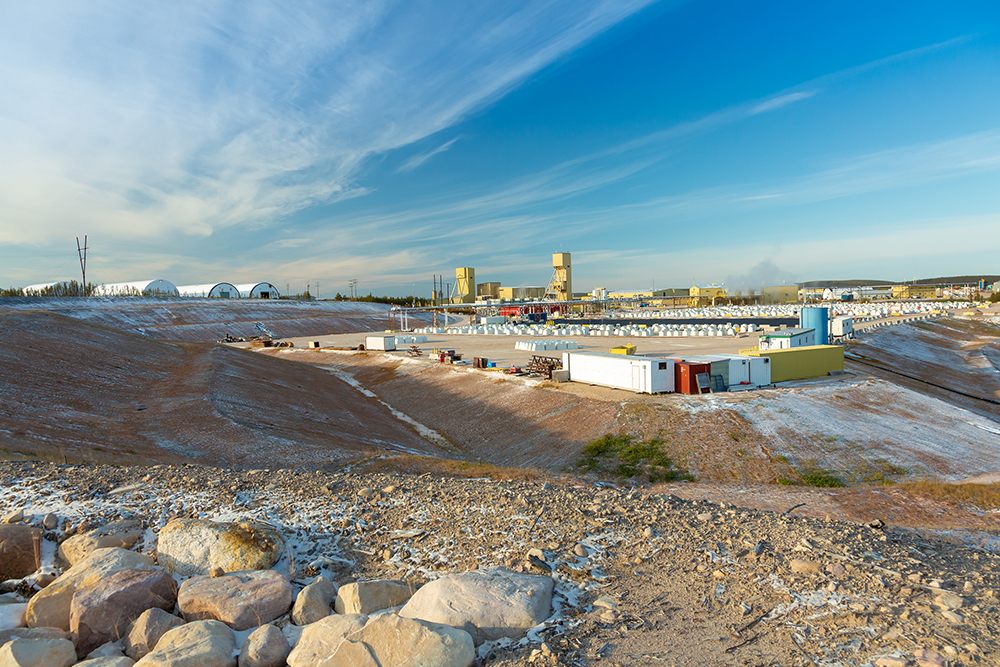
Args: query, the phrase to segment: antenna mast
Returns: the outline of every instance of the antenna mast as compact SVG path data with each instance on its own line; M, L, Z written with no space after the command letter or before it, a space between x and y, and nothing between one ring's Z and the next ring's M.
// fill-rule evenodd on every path
M78 256L80 262L82 274L82 286L83 294L86 295L86 286L87 288L86 274L87 244L87 236L86 234L82 249L80 245L79 237L76 237Z

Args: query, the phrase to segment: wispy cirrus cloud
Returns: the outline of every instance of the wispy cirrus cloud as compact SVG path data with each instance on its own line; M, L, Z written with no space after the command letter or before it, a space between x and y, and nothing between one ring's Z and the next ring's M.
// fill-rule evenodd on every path
M766 112L775 110L801 100L810 98L816 94L816 90L800 91L776 96L753 106L747 111L748 115L755 115Z
M364 195L370 190L357 182L358 171L368 159L436 134L512 89L534 73L649 4L652 0L557 2L529 0L452 5L402 5L384 0L357 0L337 3L303 2L279 7L269 3L140 5L114 0L97 1L53 11L42 2L7 7L0 31L0 139L9 158L0 163L0 206L5 212L3 242L33 244L60 237L82 227L105 237L128 239L161 238L175 234L198 237L232 226L265 227L301 209ZM410 169L429 159L433 153L411 159Z
M401 164L397 171L401 173L412 171L423 164L432 157L448 150L461 137L455 137L434 149L423 153L420 153L409 158Z

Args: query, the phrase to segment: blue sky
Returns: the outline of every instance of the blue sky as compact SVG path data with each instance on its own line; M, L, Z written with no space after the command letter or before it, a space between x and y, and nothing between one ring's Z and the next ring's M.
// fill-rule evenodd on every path
M575 290L858 278L905 279L967 273L1000 273L1000 5L994 2L573 1L521 2L143 3L5 2L0 37L0 285L19 285L78 276L74 236L90 236L89 278L99 283L159 277L179 284L265 280L296 291L320 281L322 295L345 291L355 277L362 293L429 294L434 273L453 279L456 266L474 266L478 278L515 286L547 283L552 252L573 252Z

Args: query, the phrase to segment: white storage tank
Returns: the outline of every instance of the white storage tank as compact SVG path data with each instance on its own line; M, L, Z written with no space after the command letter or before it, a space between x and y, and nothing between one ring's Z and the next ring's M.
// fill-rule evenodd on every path
M563 370L568 371L570 381L592 384L652 394L674 392L674 359L590 352L564 352L563 357Z
M395 336L385 336L379 335L377 336L367 336L365 340L365 348L369 350L376 350L391 351L396 350L395 340Z

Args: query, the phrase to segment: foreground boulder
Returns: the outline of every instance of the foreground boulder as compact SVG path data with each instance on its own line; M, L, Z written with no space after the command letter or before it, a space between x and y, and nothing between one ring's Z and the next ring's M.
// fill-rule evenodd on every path
M247 522L227 524L198 519L173 519L158 533L157 556L160 564L172 572L185 576L205 575L219 567L226 572L235 572L249 570L266 570L274 564L283 552L285 543L276 531L263 525Z
M68 632L58 628L17 628L19 629L0 630L0 646L16 638L27 639L70 639L70 635Z
M110 523L82 534L70 537L61 544L58 551L60 557L72 566L90 556L98 549L115 547L129 550L143 534L143 529L140 521L128 519Z
M288 667L318 667L321 661L332 656L347 636L363 629L368 619L365 615L331 615L304 628L294 648L287 658Z
M155 649L135 663L136 667L236 667L237 662L234 656L236 645L232 630L219 621L195 621L170 630L161 637Z
M182 584L178 596L178 606L186 620L214 619L222 622L235 630L244 630L264 624L276 619L288 611L292 601L292 587L287 577L280 572L266 570L235 572L219 577L193 577Z
M162 636L170 630L184 624L183 620L159 608L151 608L141 614L133 624L123 642L125 653L134 660L139 660L154 649Z
M29 602L26 618L28 627L57 627L67 631L70 629L70 608L73 595L77 590L94 584L117 572L125 570L157 570L153 560L148 556L118 548L98 549L94 554L73 566L48 586L33 596Z
M286 638L279 629L272 625L268 624L260 627L249 635L241 647L238 663L240 667L283 667L290 652L291 648Z
M87 660L78 663L73 667L133 667L134 662L131 658L125 657L102 657Z
M323 577L317 577L314 581L303 588L296 597L292 613L293 624L300 626L309 625L331 614L331 602L337 594L337 588L334 583Z
M23 578L33 573L40 567L42 530L31 526L15 524L0 524L0 581Z
M337 597L334 601L334 608L338 614L368 614L400 605L406 602L412 596L412 587L400 582L389 580L377 580L351 583L340 587Z
M464 630L472 636L476 645L503 637L519 637L551 615L553 581L550 577L515 573L503 567L493 567L461 574L447 576L427 584L417 591L400 612L400 616L419 619L447 625Z
M77 656L75 648L71 641L64 639L16 639L0 646L0 664L4 667L68 667L77 662Z
M19 628L24 626L27 607L27 603L10 603L6 604L0 603L0 631Z
M154 607L164 610L173 609L177 596L177 584L170 574L160 571L128 570L116 573L94 585L77 590L72 599L70 617L70 630L79 652L85 655L106 642L119 640L127 634L133 622L144 612Z
M370 619L363 629L350 635L341 643L332 657L319 663L319 667L380 667L392 665L432 665L436 667L469 667L475 659L475 650L472 638L467 632L449 626L401 617L394 614L384 614Z

